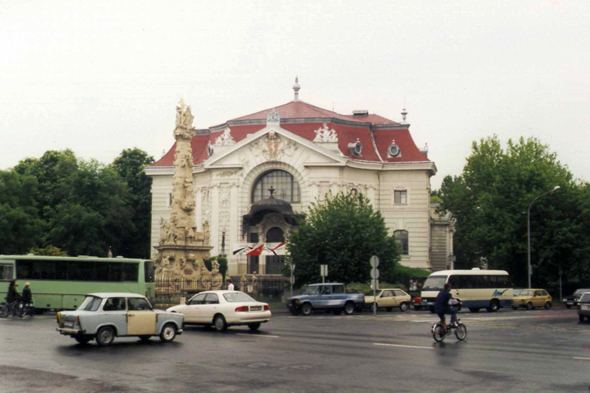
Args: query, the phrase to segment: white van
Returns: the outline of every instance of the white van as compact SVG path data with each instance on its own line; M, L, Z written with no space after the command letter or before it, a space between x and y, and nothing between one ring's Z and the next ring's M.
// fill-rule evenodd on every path
M450 283L452 287L451 293L453 297L461 302L463 307L467 307L471 312L478 312L482 308L486 308L488 312L494 312L503 307L510 307L513 303L513 290L511 281L509 275L506 271L498 270L481 270L477 267L470 270L451 270L439 271L431 274L425 282L422 288L421 294L423 307L428 307L433 313L437 295L443 288L445 283Z

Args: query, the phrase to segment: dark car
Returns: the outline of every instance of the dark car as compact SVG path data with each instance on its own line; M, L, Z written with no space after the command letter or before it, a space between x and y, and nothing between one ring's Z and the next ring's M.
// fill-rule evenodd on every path
M575 293L571 295L563 298L563 303L567 306L565 307L569 309L572 307L577 307L577 306L582 295L587 292L590 292L590 288L582 288L584 289L579 289L574 292Z
M590 292L585 292L581 297L578 302L578 306L577 307L578 309L579 321L582 322L586 319L590 320Z

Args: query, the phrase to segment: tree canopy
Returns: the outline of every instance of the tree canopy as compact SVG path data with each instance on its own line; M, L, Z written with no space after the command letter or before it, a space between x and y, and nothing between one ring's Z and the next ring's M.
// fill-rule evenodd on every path
M41 253L56 247L71 255L85 254L89 255L106 256L110 247L115 255L149 258L149 229L151 196L150 191L151 180L142 172L154 159L139 149L126 149L112 165L106 166L95 160L79 160L71 150L57 151L48 151L40 158L26 158L10 171L0 171L0 254L18 254L37 249Z
M289 236L287 247L290 257L290 262L295 264L296 285L321 281L320 272L320 264L328 264L328 279L333 282L364 282L370 280L370 256L377 255L380 259L380 276L383 281L392 280L393 271L400 258L393 235L389 235L381 213L374 210L369 201L361 193L357 196L340 194L332 197L327 196L324 202L312 204L306 217L300 221L298 229Z
M561 271L566 279L577 280L583 277L588 278L590 255L590 201L589 186L576 181L568 169L557 160L557 155L535 138L509 140L504 150L497 136L473 142L472 151L460 176L447 176L436 195L442 199L441 209L452 212L457 221L454 245L457 267L470 268L485 263L490 268L505 269L510 273L516 286L527 286L527 212L530 205L531 239L531 259L533 270L533 285L553 287ZM561 187L558 191L547 193L557 186ZM543 195L532 204L533 198Z

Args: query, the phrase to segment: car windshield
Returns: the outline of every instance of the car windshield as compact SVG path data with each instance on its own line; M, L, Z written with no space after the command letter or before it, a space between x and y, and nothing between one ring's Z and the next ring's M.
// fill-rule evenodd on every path
M519 294L517 295L519 296L523 296L521 297L528 296L532 296L532 291L528 290L521 290Z
M430 276L425 282L422 288L422 290L442 290L444 286L444 285L447 281L448 276Z
M313 295L316 291L318 288L318 286L307 286L303 294L306 295Z
M97 297L93 296L87 296L83 302L79 307L78 310L87 311L97 311L102 301L102 298Z
M234 293L229 293L223 294L223 296L227 302L233 303L234 302L255 302L257 301L248 295L242 292L236 292Z
M581 297L580 302L585 303L590 302L590 293L587 293L585 294Z

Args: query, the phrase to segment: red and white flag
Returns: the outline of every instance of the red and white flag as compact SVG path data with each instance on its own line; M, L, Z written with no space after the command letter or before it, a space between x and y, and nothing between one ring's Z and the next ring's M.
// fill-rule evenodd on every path
M260 256L264 247L264 244L262 244L258 246L251 251L246 254L248 256Z

